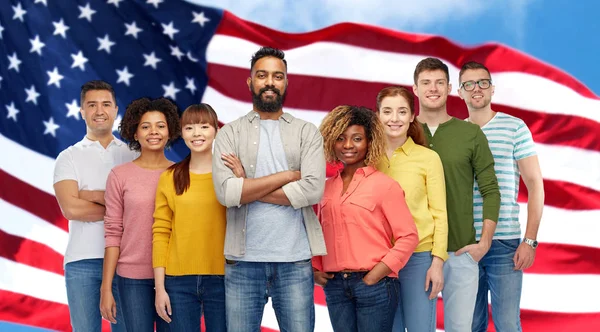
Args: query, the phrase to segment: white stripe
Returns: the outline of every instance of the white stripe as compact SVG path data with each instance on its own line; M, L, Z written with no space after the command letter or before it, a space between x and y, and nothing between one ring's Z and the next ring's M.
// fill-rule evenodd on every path
M548 206L544 206L543 215L538 234L538 241L545 243L567 244L593 247L600 248L600 241L598 241L598 234L600 234L600 210L582 211L575 211L557 208ZM519 219L521 223L521 234L525 234L527 219L527 206L520 203L520 210Z
M28 239L45 245L62 255L65 253L68 241L68 233L56 226L32 214L1 199L0 200L0 210L2 214L2 218L0 218L0 229L6 233Z
M41 190L54 195L53 185L54 159L46 156L24 147L0 134L0 150L4 156L0 160L0 168L14 177L19 179Z
M63 276L50 272L38 269L27 265L14 262L1 257L0 258L0 285L0 289L33 297L48 301L54 302L62 304L67 304L67 300L65 284Z
M330 323L328 311L326 306L315 304L315 331L322 332L333 332L333 330ZM261 325L270 329L279 330L279 329L275 313L272 307L272 302L270 299L266 305Z
M412 86L414 69L418 62L429 55L414 55L381 51L332 42L318 42L286 51L289 73L307 75L347 79L369 82L382 82ZM546 78L519 72L492 73L496 87L493 102L517 108L531 110L544 113L574 115L600 122L600 101L584 97L567 87ZM248 59L261 46L240 38L216 34L211 40L207 49L207 62L231 66L249 70ZM449 64L450 80L455 85L451 95L457 96L458 68Z

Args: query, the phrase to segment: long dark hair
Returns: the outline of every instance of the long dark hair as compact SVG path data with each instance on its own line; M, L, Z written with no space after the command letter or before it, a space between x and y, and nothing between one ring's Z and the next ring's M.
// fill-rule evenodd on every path
M217 130L219 127L217 114L211 106L207 104L202 103L200 104L195 104L188 106L181 116L181 128L189 124L197 124L206 123L212 126ZM189 167L191 159L191 153L181 161L169 167L168 170L173 171L173 178L176 195L181 195L190 187L190 180Z

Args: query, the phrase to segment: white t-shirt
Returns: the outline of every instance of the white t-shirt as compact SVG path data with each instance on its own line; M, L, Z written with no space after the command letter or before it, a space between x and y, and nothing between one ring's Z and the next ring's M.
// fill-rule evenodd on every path
M113 167L131 161L137 157L138 153L129 149L125 143L115 138L105 149L98 141L92 141L85 137L84 139L61 152L57 157L54 172L54 183L66 180L73 180L77 182L79 190L105 190L108 174ZM64 264L85 259L103 258L105 246L104 235L104 223L102 219L96 222L86 222L74 220L69 220L69 236L67 248L64 258Z
M432 127L434 126L428 126L428 127L430 131L432 136L434 136L436 131L438 128L438 126Z

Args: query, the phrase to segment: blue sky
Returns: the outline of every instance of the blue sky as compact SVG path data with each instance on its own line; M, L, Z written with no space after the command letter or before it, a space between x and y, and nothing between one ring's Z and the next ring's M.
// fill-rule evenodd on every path
M332 24L347 21L370 24L408 32L442 35L459 44L471 46L489 42L498 42L517 49L562 69L587 85L596 95L600 95L600 43L600 24L597 18L600 11L600 1L536 0L437 0L428 2L409 0L307 0L299 1L255 0L251 1L233 0L187 0L196 3L224 8L238 16L280 30L290 32L305 32L325 27Z

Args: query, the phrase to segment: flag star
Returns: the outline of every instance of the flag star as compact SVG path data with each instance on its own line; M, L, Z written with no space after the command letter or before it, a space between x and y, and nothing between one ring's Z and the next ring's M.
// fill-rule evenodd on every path
M119 127L122 120L122 116L121 115L117 115L117 116L114 122L113 121L112 132L117 132L119 131Z
M78 7L80 11L79 19L83 18L87 19L91 24L92 20L92 15L96 13L96 11L91 8L89 2L88 2L85 7L79 6Z
M17 6L12 6L14 13L13 19L18 19L22 22L24 22L24 18L23 17L27 12L27 11L23 9L21 3L18 3Z
M30 53L36 52L37 54L41 56L42 55L42 51L41 50L45 45L45 43L41 42L39 38L39 35L36 35L35 39L30 39L31 46Z
M35 86L33 84L30 89L25 89L25 91L27 95L26 102L31 102L35 105L37 105L37 98L41 95L35 90Z
M60 87L60 81L65 78L58 72L58 71L57 67L54 67L54 69L52 72L48 71L47 72L50 78L47 84L49 86L52 84L56 85L59 89Z
M191 61L194 62L198 62L198 59L194 58L192 55L191 51L188 51L186 54L187 58Z
M144 64L144 66L150 66L154 69L157 69L157 63L163 61L159 58L158 58L155 56L155 52L153 52L148 55L144 54L143 55L146 61Z
M119 7L119 3L122 1L125 1L123 0L108 0L107 3L107 4L111 4L116 5L114 6L118 8Z
M109 54L110 54L111 50L109 49L117 43L111 41L108 34L106 34L104 38L97 38L97 39L99 43L98 51L103 50L104 50Z
M174 82L169 82L171 83L167 86L168 85L162 85L162 87L164 90L164 96L172 98L174 100L176 99L176 95L180 90L175 87Z
M161 25L163 28L163 34L168 35L172 40L174 39L174 35L180 31L176 29L173 24L173 21L172 21L167 25L161 23Z
M15 53L14 51L12 56L8 56L8 59L10 63L8 67L9 71L11 69L13 69L17 72L19 72L19 67L22 62L18 59L16 51Z
M117 69L116 71L119 77L118 78L117 83L121 83L122 82L127 86L131 85L130 84L130 79L135 76L129 72L127 66L125 66L122 71Z
M171 55L177 57L178 60L181 61L181 57L185 56L184 55L178 47L179 46L169 46L171 50Z
M83 54L82 51L80 51L76 54L71 54L71 56L73 59L73 63L71 67L72 68L78 67L83 71L85 71L85 63L89 61L88 60Z
M66 107L68 108L68 112L66 117L68 118L72 116L73 117L77 120L79 120L80 116L80 107L78 104L76 99L73 99L71 103L65 103Z
M5 29L4 28L0 23L0 39L2 39L2 34Z
M125 35L132 35L136 40L137 38L137 34L142 31L144 30L142 29L137 27L137 25L135 21L134 21L130 24L125 23L126 28L127 30L125 33Z
M199 13L193 12L194 18L192 21L192 23L197 23L202 27L204 27L204 24L210 21L210 19L205 16L203 11Z
M69 28L70 29L66 24L65 26L63 19L62 19L58 22L52 22L55 28L53 35L60 35L64 38L66 38L66 32Z
M197 89L195 85L194 78L190 78L186 77L186 81L187 83L185 87L185 88L190 90L191 94L193 95Z
M163 2L163 0L147 0L147 4L155 5L153 6L156 8L158 8L159 4Z
M51 118L47 121L43 121L43 123L45 127L44 135L49 134L53 136L54 137L56 137L56 130L61 127L55 123L52 116Z
M17 119L17 115L20 111L15 107L14 102L10 102L12 103L9 105L5 105L6 108L8 112L7 119L12 118L16 123Z
M35 0L34 4L35 3L40 3L44 4L47 8L47 0Z
M0 89L1 87L1 83L3 79L1 75L0 77Z

